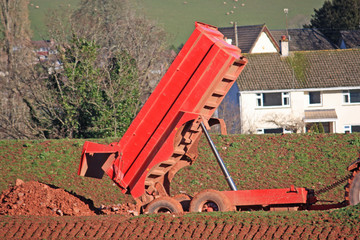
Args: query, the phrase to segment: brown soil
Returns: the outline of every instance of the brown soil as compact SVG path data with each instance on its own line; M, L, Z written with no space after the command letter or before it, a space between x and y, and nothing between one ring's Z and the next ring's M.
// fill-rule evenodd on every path
M108 206L101 206L101 208L95 208L92 201L70 193L58 188L34 181L24 182L18 178L15 185L15 186L4 191L0 198L0 215L20 215L43 216L91 216L99 214L134 214L135 205L127 204Z
M342 224L310 225L299 225L283 224L271 225L257 221L248 223L244 223L229 219L225 221L218 217L212 216L205 218L201 215L190 218L183 216L173 216L169 214L164 214L153 217L140 217L132 218L120 215L104 216L76 217L37 217L15 216L11 218L0 216L0 238L3 239L107 239L358 239L360 232L359 227L350 227Z

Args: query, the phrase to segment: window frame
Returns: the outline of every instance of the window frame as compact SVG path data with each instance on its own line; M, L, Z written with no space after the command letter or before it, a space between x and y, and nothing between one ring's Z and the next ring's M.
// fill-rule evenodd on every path
M322 96L322 92L320 91L309 91L308 94L308 105L311 106L322 106L323 102ZM319 93L319 101L321 102L317 103L311 103L311 93Z
M355 89L353 90L344 90L342 93L342 100L343 104L349 105L352 104L360 104L360 100L356 102L352 102L351 99L352 99L351 94L356 91L360 96L360 89Z
M290 103L291 98L290 97L290 92L272 92L266 93L268 92L265 92L261 93L256 93L256 107L259 108L279 108L290 107L291 104ZM264 106L264 94L268 94L270 93L276 93L281 94L281 105L278 105Z
M290 134L294 132L290 130L287 130L289 129L279 127L280 128L260 128L256 129L256 134ZM266 133L268 129L269 130L274 130L276 129L282 129L282 132L280 133Z
M353 133L353 127L358 127L359 129L360 125L360 124L356 125L352 125L348 124L349 125L344 125L344 133Z

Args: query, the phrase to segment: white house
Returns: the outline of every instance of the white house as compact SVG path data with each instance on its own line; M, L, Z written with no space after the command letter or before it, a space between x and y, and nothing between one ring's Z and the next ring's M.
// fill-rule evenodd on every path
M306 51L291 52L287 58L278 53L247 54L248 64L238 79L241 128L241 133L271 133L302 132L309 131L313 123L321 124L326 132L333 133L360 132L360 50L356 49L344 50Z
M329 41L325 36L315 29L268 30L264 24L251 26L234 26L219 29L232 45L237 45L248 59L248 63L238 79L237 84L227 96L230 100L220 106L220 111L226 112L225 108L234 103L239 107L240 111L230 110L232 120L227 120L230 114L226 113L224 117L227 124L236 122L240 130L230 132L245 133L272 133L305 132L310 130L314 123L318 126L322 126L326 132L336 133L355 132L360 132L360 49L339 50L337 46ZM235 115L238 121L234 121Z

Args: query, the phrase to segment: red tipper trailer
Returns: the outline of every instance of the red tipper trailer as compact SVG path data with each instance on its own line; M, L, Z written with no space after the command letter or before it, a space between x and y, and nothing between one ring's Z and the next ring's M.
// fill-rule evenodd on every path
M196 158L196 151L191 149L197 142L200 136L199 122L208 121L246 64L246 60L242 57L240 49L227 43L220 32L215 27L201 23L196 23L196 28L188 40L130 126L120 141L107 145L88 142L84 144L79 171L79 175L97 177L101 177L100 167L121 189L125 193L129 193L135 198L139 198L146 192L156 191L156 176L166 175L176 165L188 163ZM179 139L185 125L189 130ZM164 167L158 167L161 162Z
M117 185L123 193L131 194L137 202L139 207L146 207L146 212L158 212L165 211L178 212L189 209L182 202L190 202L190 197L185 195L170 197L170 182L178 170L193 163L198 156L197 145L202 133L207 131L213 123L223 123L223 120L210 118L245 66L247 61L241 54L240 49L227 43L216 27L197 22L194 31L128 129L119 142L104 145L91 142L84 143L78 175L101 178L105 172ZM193 211L203 211L205 205L213 210L231 210L240 206L301 206L309 203L308 190L303 188L237 191L223 164L222 168L233 191L220 192L212 190L202 191L199 196L195 196L191 204ZM208 200L209 196L215 196L215 200ZM220 201L226 207L221 207ZM211 207L216 203L218 207Z

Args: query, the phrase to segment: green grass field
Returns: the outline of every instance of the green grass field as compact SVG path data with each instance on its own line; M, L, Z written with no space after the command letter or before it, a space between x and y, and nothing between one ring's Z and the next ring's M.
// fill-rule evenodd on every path
M237 187L244 190L251 189L286 188L292 184L298 187L306 187L318 190L348 175L347 166L357 159L360 148L360 134L289 134L287 135L231 135L227 136L213 135L213 139L234 180ZM64 139L60 140L0 140L0 192L13 185L18 178L28 181L32 180L56 186L94 201L95 205L106 204L114 204L131 201L133 197L121 193L118 187L114 185L108 176L104 176L103 179L96 179L81 177L77 174L83 144L85 140L75 140ZM228 190L228 186L206 140L202 138L199 145L199 157L192 166L181 169L175 176L171 185L173 195L184 192L192 195L200 190L210 188L220 190ZM321 195L321 199L339 202L344 200L344 183L326 194ZM119 139L95 139L90 141L101 143L111 143Z
M286 26L286 20L284 8L288 8L288 24L289 28L301 28L303 24L308 22L314 12L313 9L317 9L322 6L324 0L304 0L302 1L276 0L186 0L133 0L134 8L139 9L139 14L144 14L157 21L171 35L169 42L176 46L184 43L194 28L194 22L197 21L203 22L220 27L232 26L230 22L237 22L238 25L250 25L265 24L271 29L284 29ZM50 13L50 10L72 8L77 6L80 0L30 0L30 17L34 34L34 39L46 38L45 30L46 20L46 14Z
M164 27L174 38L173 43L177 45L184 43L194 28L194 22L199 21L214 25L218 27L225 27L232 26L231 22L237 22L238 25L252 25L265 24L271 29L286 29L286 17L284 12L284 8L288 8L288 24L289 28L302 28L303 24L308 22L314 13L313 9L321 7L325 0L305 0L301 1L277 0L239 0L237 1L231 0L142 0L136 0L147 15L161 23Z
M49 37L47 33L46 27L47 17L50 14L54 11L72 9L77 7L81 0L30 0L29 11L29 16L31 23L31 27L33 31L33 39L35 40L48 39Z

